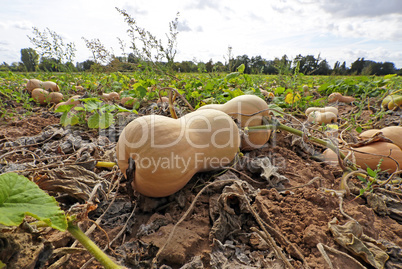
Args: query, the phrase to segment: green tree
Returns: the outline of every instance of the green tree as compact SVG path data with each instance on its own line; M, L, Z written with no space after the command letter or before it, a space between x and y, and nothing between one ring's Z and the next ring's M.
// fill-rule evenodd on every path
M5 62L3 62L0 66L0 71L9 71L10 70L10 66Z
M320 60L320 59L319 55L317 60L313 55L302 56L300 53L293 61L295 67L299 62L299 72L304 74L307 75L311 75L318 71L318 64Z
M277 69L279 74L283 75L287 75L291 73L291 68L292 60L289 59L286 54L284 55L283 55L281 59L277 58L274 59L274 65L276 69Z
M364 66L365 68L365 62L364 58L359 58L354 62L352 63L351 68L350 70L352 74L358 75L362 73Z
M233 63L232 68L232 72L236 71L239 66L243 64L245 65L245 68L244 73L246 74L250 74L250 60L248 56L247 55L243 55L241 56L237 56Z
M46 72L57 72L61 71L60 69L61 65L58 60L54 58L42 57L39 64L39 69Z
M215 63L213 67L213 70L216 72L224 72L225 70L225 65L221 62L219 61Z
M23 63L21 62L13 62L9 67L10 71L17 72L22 72L26 71L26 69Z
M266 62L265 58L264 60L261 56L253 56L250 61L250 72L254 74L266 73L265 72Z
M76 69L79 71L86 71L91 69L91 66L95 64L95 62L91 60L86 60L86 61L79 63L76 64Z
M332 73L335 75L346 75L348 71L348 68L346 66L346 62L344 61L341 66L340 61L336 61L336 64L335 62L334 67Z
M268 60L266 63L266 65L264 69L264 73L267 74L278 74L279 72L279 71L276 65L275 60Z
M213 72L213 69L214 65L212 59L210 59L205 65L206 71L209 73Z
M321 75L326 75L330 74L330 67L326 59L325 59L321 61L320 61L318 65L318 69L316 73L316 74Z
M32 48L23 48L25 49L21 49L21 60L25 66L27 70L27 71L31 72L35 71L39 61L39 56L37 52Z
M395 74L397 70L395 67L395 64L391 62L384 62L382 65L382 75L393 74Z

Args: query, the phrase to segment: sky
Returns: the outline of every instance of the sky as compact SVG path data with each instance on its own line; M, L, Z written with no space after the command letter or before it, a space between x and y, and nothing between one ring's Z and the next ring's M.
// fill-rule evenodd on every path
M211 59L215 62L220 61L224 63L230 45L234 56L247 54L249 58L259 55L268 60L281 57L286 54L290 60L299 54L303 56L312 55L326 59L331 66L337 61L345 62L348 67L359 58L381 62L389 61L394 63L397 68L402 68L402 0L229 0L125 0L35 0L2 0L0 6L0 63L5 62L9 64L20 61L20 49L34 47L27 36L34 37L33 26L43 32L47 27L61 36L65 43L74 42L77 50L74 62L81 62L91 58L91 52L86 47L82 37L89 40L97 38L111 51L118 56L122 55L118 37L126 44L125 51L130 52L130 40L124 18L115 8L123 9L134 18L139 26L144 28L159 38L166 44L167 40L166 35L169 31L169 24L180 11L178 29L176 61L192 60L207 62Z

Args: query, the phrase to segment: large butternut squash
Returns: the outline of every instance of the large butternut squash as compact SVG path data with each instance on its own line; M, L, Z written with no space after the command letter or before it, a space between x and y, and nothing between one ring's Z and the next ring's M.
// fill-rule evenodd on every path
M234 98L230 100L224 104L211 104L200 107L198 110L213 109L222 111L236 119L240 122L241 127L247 127L263 125L264 124L263 120L263 116L270 117L268 104L264 100L257 96L253 95L242 95ZM260 130L256 131L252 130L254 131L248 133L248 135L244 136L241 141L241 150L250 150L260 148L269 140L271 132L270 130Z
M52 104L56 104L60 103L63 98L63 94L62 94L59 92L49 92L43 89L39 88L36 88L32 90L31 93L32 98L40 104L43 105L51 103Z
M400 148L393 143L383 142L375 142L361 147L355 148L353 149L357 150L353 153L356 161L356 164L360 166L364 169L368 167L374 171L382 158L382 162L380 167L382 171L395 172L397 168L396 162L390 158L395 159L402 166L402 152ZM325 160L330 162L337 161L338 159L335 153L332 150L328 149L323 152ZM382 156L371 155L373 154L381 155ZM371 154L364 154L366 153L373 153ZM346 156L347 152L344 152ZM388 156L392 158L387 157Z
M201 110L190 113L178 119L174 119L158 115L148 115L135 119L124 128L116 146L116 153L120 170L126 176L130 156L135 162L135 172L132 184L134 189L145 196L156 197L163 197L173 194L185 186L195 173L217 169L228 164L234 159L240 144L239 129L232 119L222 111L212 110Z
M381 132L384 136L385 137L389 139L402 150L402 126L390 126L380 129L371 129L361 133L359 136L362 138L370 138L377 134L377 133Z

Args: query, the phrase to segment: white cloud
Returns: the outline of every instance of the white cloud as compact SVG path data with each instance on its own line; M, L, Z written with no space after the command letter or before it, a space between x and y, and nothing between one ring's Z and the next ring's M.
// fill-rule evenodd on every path
M23 30L31 30L33 26L31 22L27 21L16 21L11 23L11 27L12 27Z
M7 21L0 22L0 28L4 29L17 28L15 29L26 30L31 30L33 26L33 24L29 21L23 20L19 20L11 21L7 20Z
M122 9L127 11L129 13L135 15L147 15L148 13L148 11L144 9L140 6L136 5L132 5L131 3L125 3L122 8Z
M186 8L191 9L204 9L208 8L217 9L221 6L219 6L219 1L211 0L193 0L193 1L185 6Z
M332 0L317 0L316 2L320 4L321 8L327 12L337 16L344 17L378 17L386 15L395 14L402 14L402 2L399 0L341 0L334 1Z
M187 20L181 20L183 21L179 21L177 26L177 30L180 32L187 32L192 31L191 26L190 28L189 24Z

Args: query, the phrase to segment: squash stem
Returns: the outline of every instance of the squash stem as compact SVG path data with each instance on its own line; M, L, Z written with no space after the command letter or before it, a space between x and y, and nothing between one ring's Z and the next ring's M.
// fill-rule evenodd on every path
M177 119L178 117L175 111L173 103L174 101L173 96L173 92L171 88L169 91L169 108L171 115L172 118Z
M76 225L71 222L73 221L69 221L67 230L88 250L93 257L97 260L107 269L121 269L124 268L118 265L109 258L89 237Z
M308 137L309 140L316 143L324 146L332 150L333 151L340 156L342 160L345 159L346 156L341 152L339 150L331 141L327 141L310 135L307 135L303 132L294 128L282 124L275 120L270 120L268 122L272 124L257 126L247 127L249 131L255 130L268 129L273 130L278 129L286 131L301 137Z

